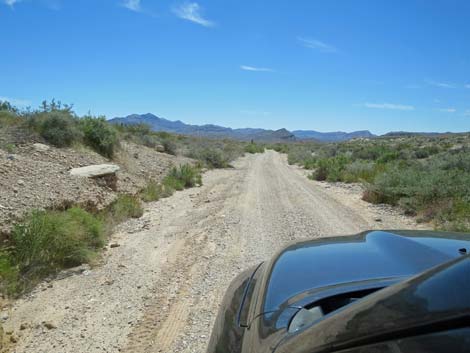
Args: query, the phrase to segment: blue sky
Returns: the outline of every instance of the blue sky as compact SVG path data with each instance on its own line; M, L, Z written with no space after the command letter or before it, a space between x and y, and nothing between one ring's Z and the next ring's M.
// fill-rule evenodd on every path
M136 0L0 0L0 99L7 99L19 105L37 107L42 100L54 98L73 104L78 114L90 113L111 117L150 112L166 118L195 124L210 123L234 127L254 127L298 129L312 129L324 131L369 129L376 134L396 130L419 131L470 131L470 1L464 0L289 0L202 0L198 1Z

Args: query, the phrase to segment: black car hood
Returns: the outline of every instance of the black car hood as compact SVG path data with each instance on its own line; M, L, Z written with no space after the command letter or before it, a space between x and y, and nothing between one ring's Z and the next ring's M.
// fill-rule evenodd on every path
M448 336L444 336L433 344L440 344L440 349L431 349L432 341L427 340L424 335L434 333L443 333L449 330L468 329L470 320L470 254L432 268L407 280L374 293L355 304L339 309L335 315L328 315L316 324L295 334L285 336L274 351L280 353L288 353L343 352L347 349L363 346L356 352L402 352L399 346L402 339L420 337L427 342L427 350L423 344L412 343L403 351L410 352L468 352L468 337L462 342L463 335L458 339L452 339ZM390 342L377 349L371 348L370 344Z
M353 236L344 237L326 238L294 244L286 248L275 257L268 268L268 277L262 312L266 313L275 311L285 306L289 299L307 291L355 282L363 282L378 280L404 279L460 256L459 249L464 248L470 251L470 239L468 235L452 233L440 233L428 231L372 231Z

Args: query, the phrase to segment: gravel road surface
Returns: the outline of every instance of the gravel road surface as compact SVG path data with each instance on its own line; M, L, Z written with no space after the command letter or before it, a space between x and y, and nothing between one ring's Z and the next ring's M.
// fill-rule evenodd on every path
M236 161L233 169L208 171L204 176L202 187L182 191L167 199L148 204L143 218L124 223L119 227L103 257L102 264L91 269L83 268L73 275L41 284L34 292L17 302L9 312L3 312L1 317L6 331L13 331L14 340L18 341L11 352L66 353L124 352L129 353L172 352L204 352L221 298L231 279L244 269L270 257L285 244L295 240L356 233L367 229L390 228L417 229L415 220L402 216L392 209L368 204L360 199L359 187L315 182L307 179L303 170L287 165L285 156L272 151L263 154L249 155Z

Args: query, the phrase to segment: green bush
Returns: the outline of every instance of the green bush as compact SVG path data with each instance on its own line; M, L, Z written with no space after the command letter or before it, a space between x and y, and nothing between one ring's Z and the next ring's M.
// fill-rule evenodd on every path
M308 161L316 160L315 156L313 155L313 151L311 146L296 145L292 145L288 151L288 162L290 165L295 164L304 164ZM275 150L282 151L288 149L285 145L281 145Z
M197 185L202 185L202 178L199 169L188 164L186 164L179 167L180 168L174 167L169 173L168 177L174 181L179 181L174 185L181 185L182 188L188 188L193 187ZM177 190L181 190L181 188L174 188Z
M118 145L118 136L116 130L108 123L104 117L96 118L89 116L79 119L79 126L83 134L85 144L89 146L97 152L105 157L112 158L114 154L115 150Z
M155 148L159 144L159 140L156 133L152 131L150 126L146 124L117 124L113 127L119 132L121 138L131 141L137 144L143 145L150 148Z
M162 140L162 144L166 153L173 155L177 155L177 148L178 150L177 144L171 139L167 138Z
M18 266L12 263L11 254L3 250L0 254L0 292L9 295L14 295L18 292L20 284L19 283L19 271Z
M127 134L135 136L143 136L148 135L152 133L151 127L147 124L114 124L115 127L120 133Z
M358 182L362 181L371 182L382 168L378 165L373 162L367 161L358 160L346 165L344 170L342 179L346 182Z
M91 260L95 255L95 251L104 245L104 235L102 222L89 213L79 208L72 208L66 211L34 211L20 224L16 226L12 234L13 249L11 259L13 264L17 266L26 288L29 281L33 281L62 268L72 267Z
M70 146L74 143L81 140L82 134L78 127L77 120L69 111L55 110L49 112L35 113L30 119L30 125L49 143L57 147L66 147Z
M244 149L245 152L248 153L252 154L259 153L263 153L265 149L265 147L261 145L255 143L251 143L247 145L246 145Z
M179 191L184 190L184 185L183 181L171 175L169 175L164 178L163 183L164 188L170 193L173 193L174 190Z
M316 168L312 175L313 179L321 181L324 180L330 181L332 182L343 181L343 173L348 162L347 157L343 156L338 156L331 158L325 158L317 160Z
M311 169L315 169L317 163L317 159L313 156L308 158L303 161L303 165L304 169L311 170Z
M22 120L17 114L13 112L8 110L4 110L0 109L0 128L1 128L9 126L19 125L22 121Z
M165 184L160 184L154 181L151 181L141 192L140 194L143 201L146 202L158 201L159 199L168 197L172 195L173 193L174 188L163 185Z
M193 158L201 161L210 168L228 168L229 164L228 158L224 155L222 151L217 149L211 148L203 148L203 150L195 151L189 155Z
M106 217L108 221L111 225L122 222L130 218L140 218L143 214L143 209L140 201L137 197L129 195L119 195L117 199L112 203L106 212Z
M271 149L277 152L282 153L288 154L290 150L289 146L293 144L285 144L275 143L277 144L267 146L267 149Z
M8 143L3 146L2 146L5 151L11 154L15 153L16 149L16 146L14 144Z

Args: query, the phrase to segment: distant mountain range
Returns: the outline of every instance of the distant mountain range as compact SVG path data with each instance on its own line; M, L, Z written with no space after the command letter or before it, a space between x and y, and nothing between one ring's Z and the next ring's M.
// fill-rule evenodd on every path
M372 138L376 136L366 130L348 133L344 132L328 132L324 133L311 130L297 130L291 132L285 129L274 130L270 130L258 128L248 128L234 129L211 124L205 125L194 125L186 124L180 121L172 121L149 114L135 114L124 117L119 117L109 120L110 123L127 125L132 124L145 124L151 127L155 131L163 131L180 134L213 138L229 138L247 141L277 142L303 140L315 140L323 142L333 142L344 141L356 138Z
M327 142L334 142L345 141L356 138L372 138L377 137L369 131L365 130L356 131L348 133L339 131L337 132L319 132L311 130L296 130L292 132L297 139L313 139L318 141Z

